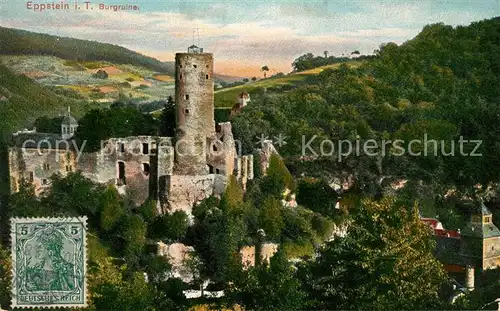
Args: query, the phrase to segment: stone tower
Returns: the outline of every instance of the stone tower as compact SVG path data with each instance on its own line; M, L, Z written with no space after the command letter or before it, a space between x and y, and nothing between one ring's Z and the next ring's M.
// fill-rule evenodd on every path
M212 53L203 53L203 49L194 46L190 46L187 53L177 53L175 60L176 72L175 85L176 119L177 123L176 134L175 159L174 174L183 175L203 175L208 174L207 157L207 139L215 135L214 106L213 58Z
M500 231L493 223L493 219L492 214L482 202L476 208L471 216L470 221L461 233L462 239L462 255L469 265L478 267L484 270L497 267L500 267Z

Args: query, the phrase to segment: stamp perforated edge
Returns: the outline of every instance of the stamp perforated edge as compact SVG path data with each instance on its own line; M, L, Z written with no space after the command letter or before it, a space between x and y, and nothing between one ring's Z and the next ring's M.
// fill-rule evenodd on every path
M84 308L88 307L89 295L87 291L87 285L88 281L87 272L88 261L87 250L87 241L88 237L87 226L87 216L81 216L79 217L28 217L24 218L14 217L10 218L11 256L12 261L11 280L12 284L11 293L11 308ZM17 305L17 300L15 297L17 287L15 274L16 275L16 239L15 224L24 223L38 223L40 222L53 223L76 222L80 222L85 230L85 235L83 241L84 270L84 280L83 284L84 296L84 304L62 305L58 304L36 305Z

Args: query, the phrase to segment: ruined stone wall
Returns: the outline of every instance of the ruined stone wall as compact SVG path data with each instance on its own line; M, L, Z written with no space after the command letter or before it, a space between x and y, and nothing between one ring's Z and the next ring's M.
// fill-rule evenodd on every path
M240 249L240 253L242 264L244 269L255 266L255 246L245 246Z
M248 156L242 156L241 161L241 169L242 167L241 176L241 182L243 190L246 190L246 186L248 179Z
M262 148L258 150L260 153L260 161L261 171L263 175L265 175L269 166L270 162L271 155L274 154L278 154L271 140L263 141Z
M274 243L265 243L262 245L261 256L261 262L265 262L269 263L270 259L278 250L279 245Z
M35 186L35 192L38 196L45 190L50 187L51 177L55 174L59 174L62 176L66 176L68 172L74 171L76 167L76 155L73 151L42 149L33 149L27 148L11 147L9 150L9 169L11 188L11 192L17 192L19 188L19 183L22 178L31 183Z
M186 175L175 175L169 176L167 181L168 187L167 198L170 213L177 210L182 210L191 215L193 205L200 201L213 195L219 195L224 192L227 183L225 175L209 174L207 175L194 176Z
M134 136L123 138L112 138L103 143L103 148L99 151L94 153L81 155L78 163L78 167L82 172L83 175L96 182L116 184L121 193L125 192L133 199L136 204L140 205L151 195L156 191L158 174L156 170L161 167L163 173L168 172L169 162L168 154L161 159L161 166L157 166L159 162L154 159L158 151L158 145L163 146L160 148L166 148L171 142L169 138L163 137L159 138L148 136ZM120 177L120 165L123 165L123 169L124 175ZM151 180L150 176L154 176L154 181Z
M207 164L209 165L210 169L209 173L214 173L228 176L234 173L234 160L237 155L237 148L232 132L231 123L227 122L219 123L216 128L216 134L208 139L207 158Z
M255 266L255 262L257 254L256 246L245 246L240 249L240 253L242 264L245 269ZM274 243L263 243L260 252L260 262L269 264L271 258L278 250L279 245Z
M116 184L116 177L117 173L116 168L116 162L113 158L109 157L105 157L101 152L95 152L93 153L84 153L80 155L78 160L77 167L84 177L91 179L94 182L111 184Z
M235 162L234 174L235 176L242 186L243 190L246 190L246 186L248 182L248 180L252 180L254 178L254 174L253 155L246 155L239 157L235 158L234 164Z
M177 277L181 279L185 282L190 282L194 279L192 273L186 265L186 260L190 259L190 253L195 249L191 246L187 246L181 243L166 244L162 242L158 242L157 245L158 249L156 255L166 257L171 265L172 265L171 274L172 277Z
M156 178L156 188L154 185L152 190L155 192L152 196L153 199L157 200L157 209L160 214L166 213L168 209L168 201L167 196L168 196L170 176L173 174L174 160L174 147L170 146L161 146L161 144L158 148L158 155L157 160L155 164L156 170L154 167L152 172L156 172L156 176L152 175L151 174L151 178Z
M176 137L176 142L175 173L181 175L204 175L208 173L206 158L207 138L211 137L215 134L213 76L213 55L208 53L195 54L193 53L178 53L176 56L176 88L175 92L176 102L176 118L177 122Z
M500 267L500 236L498 237L493 237L484 239L483 244L483 269L488 269L493 268Z

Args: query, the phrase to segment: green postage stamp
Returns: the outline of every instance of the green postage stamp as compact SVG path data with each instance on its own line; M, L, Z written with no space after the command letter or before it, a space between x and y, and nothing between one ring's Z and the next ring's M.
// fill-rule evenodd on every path
M12 307L36 307L40 308L47 307L87 307L86 278L86 266L87 258L86 249L87 217L76 217L74 218L11 218L12 257L13 261Z

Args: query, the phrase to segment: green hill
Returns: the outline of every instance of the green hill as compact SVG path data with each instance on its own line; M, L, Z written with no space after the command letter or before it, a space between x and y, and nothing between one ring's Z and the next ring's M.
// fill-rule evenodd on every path
M65 111L68 105L72 107L72 112L77 116L90 107L89 103L63 95L62 91L57 89L52 89L39 84L24 75L17 75L8 68L0 64L0 114L2 117L2 122L0 122L0 133L7 134L11 132L30 125L37 117L44 115L55 116Z
M119 98L122 93L138 104L158 100L163 100L174 93L173 78L169 75L156 72L144 67L127 64L117 64L107 61L82 61L78 62L53 56L35 55L0 55L0 62L16 74L23 74L52 89L58 88L63 89L65 94L77 94L76 98L104 103L110 103Z
M353 69L325 70L288 92L269 92L252 96L252 102L237 116L231 120L235 138L241 141L244 154L255 147L255 137L281 135L287 137L286 143L279 147L280 156L296 161L295 174L320 174L327 179L347 172L357 178L359 190L375 194L382 191L379 181L386 176L401 180L422 181L437 190L456 187L464 191L474 191L476 184L484 185L483 191L489 183L498 183L500 176L500 60L500 17L463 26L449 26L441 23L425 26L416 37L400 45L393 43L382 44L376 52L376 57ZM348 157L341 158L337 143L346 140L352 142L375 140L378 145L376 156L360 147ZM380 143L393 140L403 142L402 154ZM420 152L410 153L414 138L421 143ZM316 139L309 145L316 152L304 151L304 143L313 137ZM309 166L302 163L302 156L311 156ZM216 93L220 97L235 90L229 89ZM333 144L330 149L324 149L326 139ZM461 140L470 140L462 151ZM426 194L427 199L435 197ZM430 139L436 143L433 147ZM482 145L474 145L473 141Z
M0 27L0 54L15 55L41 55L56 56L65 59L79 62L84 61L108 61L119 64L127 64L146 67L152 70L172 75L174 71L174 64L170 62L162 62L158 60L127 49L120 46L93 41L70 38L37 33L22 30Z
M239 93L244 92L251 93L259 90L260 89L265 89L270 90L291 88L303 84L308 77L319 74L321 72L326 69L333 69L337 68L342 64L346 64L352 68L358 67L361 63L357 61L351 61L347 62L323 66L304 71L292 73L281 77L273 77L233 87L221 89L215 92L215 106L220 107L231 107L236 103L236 99Z

